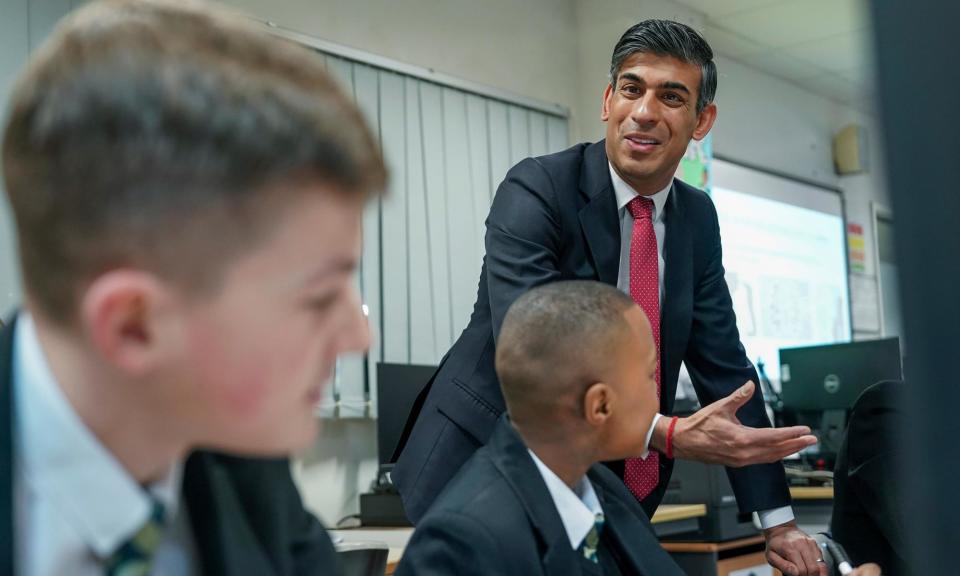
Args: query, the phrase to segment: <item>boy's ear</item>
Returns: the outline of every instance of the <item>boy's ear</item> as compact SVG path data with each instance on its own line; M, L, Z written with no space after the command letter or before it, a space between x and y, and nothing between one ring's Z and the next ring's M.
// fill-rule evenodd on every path
M589 386L584 396L584 412L585 418L590 425L596 427L603 426L612 415L613 410L614 396L612 388L608 384L601 382L596 382Z
M122 269L108 272L94 279L87 287L81 297L79 311L80 328L86 335L95 351L106 364L130 377L142 377L163 363L164 355L170 347L164 328L164 319L169 307L171 296L166 286L151 274L140 270Z

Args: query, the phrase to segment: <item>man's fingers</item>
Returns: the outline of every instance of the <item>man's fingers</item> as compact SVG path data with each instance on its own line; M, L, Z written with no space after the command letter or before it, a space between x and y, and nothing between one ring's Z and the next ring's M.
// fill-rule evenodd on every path
M806 448L810 444L803 438L792 440L773 446L766 446L754 447L745 451L741 457L742 462L738 466L744 466L753 464L777 462Z
M804 427L778 428L755 428L743 427L742 443L746 446L772 446L795 440L807 445L814 444L817 440L815 436L811 435L809 429Z
M788 549L780 550L778 553L796 566L797 570L796 574L799 576L808 576L816 574L816 568L810 565L816 558L808 558L802 551L795 548L790 548Z
M880 566L876 564L871 563L862 565L854 570L853 576L881 576L881 571Z
M756 439L757 443L763 442L769 444L782 442L793 439L804 437L812 438L815 444L816 438L810 435L812 430L806 426L790 426L792 427L774 428L749 428L752 439Z
M806 567L806 575L811 576L827 576L826 565L822 562L818 562L818 559L822 559L822 553L815 541L811 537L805 540L797 542L800 554Z
M728 412L732 415L736 413L739 408L746 404L753 395L755 390L755 385L752 381L748 381L738 389L726 397L717 402L718 408Z
M768 550L766 555L768 563L787 576L797 576L799 573L798 567L794 564L785 559L776 552L772 550Z
M806 436L792 440L771 446L765 445L758 445L743 447L735 451L729 452L723 457L717 458L718 462L730 467L739 467L757 464L777 462L806 448L810 443Z

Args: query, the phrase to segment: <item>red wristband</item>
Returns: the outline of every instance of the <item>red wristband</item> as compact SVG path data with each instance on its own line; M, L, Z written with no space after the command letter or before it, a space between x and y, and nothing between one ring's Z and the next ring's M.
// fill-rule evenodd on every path
M674 430L679 417L673 416L667 430L665 446L665 456L670 459L674 459L673 452L673 446L672 442Z

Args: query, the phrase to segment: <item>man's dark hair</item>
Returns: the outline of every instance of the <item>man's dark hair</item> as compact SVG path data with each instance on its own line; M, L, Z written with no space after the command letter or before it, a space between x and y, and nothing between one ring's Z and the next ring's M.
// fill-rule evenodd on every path
M64 21L26 69L14 88L3 140L2 169L17 225L20 258L28 295L51 320L65 322L73 318L77 294L96 276L116 267L133 266L151 270L196 292L217 285L227 261L260 240L274 220L266 215L289 205L289 195L318 189L355 197L358 203L385 188L386 173L377 144L356 107L327 74L322 60L308 49L267 33L255 24L207 3L153 0L100 0L84 6Z
M538 414L547 417L548 407L570 392L584 393L587 386L599 380L603 362L608 361L615 342L631 329L624 313L636 305L630 297L611 286L593 281L564 281L547 284L530 290L516 300L505 315L497 342L496 369L508 408L514 421Z
M615 46L611 60L610 81L615 87L622 66L625 60L635 53L647 53L662 56L671 56L684 62L699 65L701 69L701 78L698 90L696 110L698 114L709 104L713 102L717 87L717 70L714 62L712 49L703 37L689 26L675 21L650 19L638 23L629 28L621 37Z

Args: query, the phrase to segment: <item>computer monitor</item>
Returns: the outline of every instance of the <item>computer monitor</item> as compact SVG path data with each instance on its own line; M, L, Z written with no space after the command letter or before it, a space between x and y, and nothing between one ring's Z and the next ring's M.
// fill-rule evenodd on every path
M863 390L878 381L902 378L901 354L898 337L877 340L784 349L780 349L781 377L781 410L779 420L786 425L808 425L818 440L818 444L801 453L801 459L814 458L820 466L831 468L842 444L848 413Z
M409 414L417 397L436 372L437 366L387 363L377 363L378 416L377 429L378 457L380 465L389 463L397 447Z
M898 337L875 340L816 346L780 349L781 381L781 393L784 410L800 411L849 410L864 389L878 381L902 378L901 352Z

